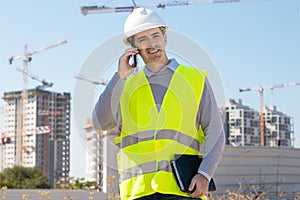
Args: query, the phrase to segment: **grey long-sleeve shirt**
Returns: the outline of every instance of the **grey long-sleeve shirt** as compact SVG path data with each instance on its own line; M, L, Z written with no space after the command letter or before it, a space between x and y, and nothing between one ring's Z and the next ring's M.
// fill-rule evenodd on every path
M197 128L200 124L205 134L205 141L199 150L203 155L203 160L197 172L202 174L210 180L213 175L222 155L225 142L225 136L222 123L215 98L208 80L206 79L198 113L196 123ZM122 125L119 101L121 96L125 80L120 78L117 74L115 74L104 91L100 96L98 101L95 106L93 113L93 121L94 125L97 129L106 130ZM156 104L159 110L171 79L174 72L179 65L175 59L171 59L168 65L165 66L161 71L154 73L150 71L145 66L144 71L146 76L150 84L155 100Z

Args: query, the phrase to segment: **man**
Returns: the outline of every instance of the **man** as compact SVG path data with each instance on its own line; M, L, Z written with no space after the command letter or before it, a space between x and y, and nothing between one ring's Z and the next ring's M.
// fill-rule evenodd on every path
M93 112L93 120L95 127L104 130L119 126L121 131L120 137L115 140L121 146L118 155L118 163L121 200L137 199L145 200L156 199L182 199L201 198L200 196L208 194L208 184L220 160L224 146L224 133L215 98L205 72L192 67L188 67L178 64L176 60L168 58L165 50L167 43L167 26L158 15L149 9L137 8L127 18L124 27L124 42L131 45L119 59L118 71L113 77L100 97ZM197 173L191 181L189 189L190 193L181 192L177 184L170 165L170 160L174 159L174 154L180 154L203 155L203 160ZM134 69L133 65L129 63L129 58L139 54L146 65L143 70L133 75Z

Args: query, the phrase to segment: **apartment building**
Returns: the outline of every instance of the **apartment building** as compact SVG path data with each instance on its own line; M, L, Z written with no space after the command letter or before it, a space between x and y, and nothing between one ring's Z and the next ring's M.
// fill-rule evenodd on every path
M92 120L87 118L87 123L84 127L86 134L86 178L85 176L86 181L96 181L99 187L99 191L105 193L114 194L112 193L117 193L116 189L118 184L117 157L118 147L119 146L115 145L114 139L119 133L118 129L115 129L107 131L103 131L95 130L92 124Z
M293 124L293 118L292 118L281 112L277 110L276 106L272 105L274 106L266 106L265 109L264 113L265 117L266 135L266 145L269 146L289 146L287 147L294 146L292 142L292 138L294 137Z
M102 192L103 182L102 184L103 172L99 169L103 169L101 162L103 161L103 157L102 153L103 151L101 147L103 144L102 138L100 132L94 129L92 124L92 120L90 118L87 120L87 124L84 127L86 133L85 137L86 141L86 175L85 177L86 181L93 181L97 182L98 185Z
M35 88L26 91L26 99L24 99L24 92L20 91L5 92L3 98L3 132L1 135L1 171L7 168L13 167L15 165L21 165L25 167L36 167L40 168L49 180L49 184L53 184L58 181L63 182L67 182L69 177L70 165L70 103L71 97L70 93L59 93L47 91L41 89Z
M224 126L226 137L226 144L236 146L261 146L260 112L253 109L248 106L243 104L241 99L230 99L226 101L225 105L220 107L220 109L225 119ZM284 146L291 147L291 136L293 133L292 129L293 125L291 124L292 118L288 116L281 112L277 111L275 106L266 106L264 111L265 129L265 136L266 146Z

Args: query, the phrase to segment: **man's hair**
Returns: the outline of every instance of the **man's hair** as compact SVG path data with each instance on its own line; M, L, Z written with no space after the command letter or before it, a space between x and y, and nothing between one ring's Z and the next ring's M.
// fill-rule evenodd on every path
M134 35L129 37L128 36L127 40L133 48L134 46L135 48L134 39ZM164 26L160 26L159 28L164 36L165 32L166 34L166 27Z

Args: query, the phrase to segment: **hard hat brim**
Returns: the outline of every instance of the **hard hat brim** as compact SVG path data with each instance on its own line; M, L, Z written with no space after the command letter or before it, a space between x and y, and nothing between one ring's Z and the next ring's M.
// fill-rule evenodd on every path
M124 35L123 41L125 44L126 45L130 46L130 42L128 41L128 37L129 38L137 34L138 33L154 28L163 27L166 33L168 29L168 28L169 27L164 24L158 24L160 25L147 26L147 28L142 27L138 28L138 27L131 31L127 31Z

